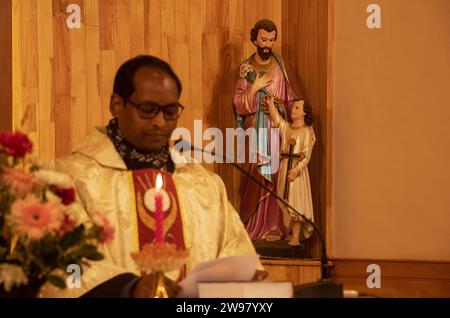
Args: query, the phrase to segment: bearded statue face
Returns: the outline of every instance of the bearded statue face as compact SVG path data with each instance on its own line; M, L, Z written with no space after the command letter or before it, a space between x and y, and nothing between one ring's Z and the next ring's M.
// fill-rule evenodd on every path
M272 49L275 42L276 36L276 31L269 32L263 29L259 29L258 32L257 38L256 40L257 52L260 58L264 60L268 60L272 54Z

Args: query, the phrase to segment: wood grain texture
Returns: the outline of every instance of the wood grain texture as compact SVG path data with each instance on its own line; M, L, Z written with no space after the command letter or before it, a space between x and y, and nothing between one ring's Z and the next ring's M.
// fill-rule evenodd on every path
M333 259L332 279L336 282L342 283L345 289L351 289L377 296L388 297L450 297L450 262L439 262L407 260L389 260L373 259L369 260L349 259ZM366 283L367 277L371 274L366 272L368 264L376 264L380 266L381 274L381 288L377 288L369 289Z
M308 168L310 175L315 221L323 231L326 243L329 248L330 230L330 223L327 217L327 207L330 214L331 186L329 179L331 175L331 101L330 77L331 71L329 67L333 52L329 48L332 32L332 17L329 13L329 8L332 4L332 0L282 0L282 32L283 36L282 55L297 73L300 83L305 91L306 98L312 108L314 116L314 128L317 139ZM317 236L313 236L309 242L311 249L311 257L320 257L320 243Z
M265 270L269 273L268 280L271 281L291 281L294 285L298 285L315 282L319 280L321 275L320 262L318 261L311 261L293 260L289 261L283 260L266 260L262 259L262 264Z
M10 0L0 2L0 47L2 48L0 51L0 68L2 71L2 77L0 80L0 131L12 129L12 102L13 98L12 87L12 76L13 72L11 60L12 60L12 53L13 49L12 44L12 4Z
M194 120L203 120L203 131L211 126L223 130L236 127L231 102L240 63L256 50L250 39L250 30L257 20L263 18L272 19L277 24L279 32L274 50L282 55L293 67L305 87L306 95L312 106L316 122L315 129L318 139L309 168L311 175L316 220L323 229L327 223L326 208L331 191L329 187L330 169L329 160L331 136L330 125L331 104L329 96L330 51L328 41L330 31L328 1L324 0L75 0L16 0L11 9L12 25L15 29L12 42L12 50L15 57L12 62L13 126L19 127L23 115L27 112L27 119L23 128L31 134L39 157L45 160L66 155L95 127L106 124L110 120L109 104L115 72L124 61L138 54L153 54L169 62L181 79L183 86L181 101L186 107L178 127L185 127L193 133ZM223 179L232 204L236 207L241 199L238 194L240 174L230 166L219 164L205 165L220 174ZM80 29L67 29L67 6L72 3L80 5L82 18ZM312 256L318 256L318 243L313 241Z

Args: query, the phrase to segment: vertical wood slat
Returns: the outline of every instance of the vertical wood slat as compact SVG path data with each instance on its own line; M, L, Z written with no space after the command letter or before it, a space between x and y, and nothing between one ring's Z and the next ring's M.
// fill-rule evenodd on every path
M102 125L107 124L111 117L109 106L111 95L113 89L113 85L115 73L117 67L116 60L116 51L112 50L102 50L100 55L101 71L101 83L102 91L101 89L102 111Z
M0 47L2 48L0 51L0 68L2 71L2 77L0 80L0 131L11 130L13 126L13 67L11 62L13 54L13 40L12 35L13 7L11 1L8 0L0 2L0 28L3 32L0 32Z
M131 21L131 56L133 56L145 54L145 22L144 20L145 12L144 0L131 0L131 14L129 18L129 24ZM118 30L120 30L121 26L118 22ZM120 48L119 44L116 48ZM116 13L119 14L119 12Z
M187 0L178 0L174 4L174 23L173 46L173 60L171 61L171 65L176 72L181 82L188 85L190 77L189 48L189 10ZM187 129L193 129L191 113L189 111L182 121ZM180 100L182 104L189 104L191 91L187 88L183 93ZM194 105L189 105L189 107L197 107Z
M117 19L116 10L116 0L100 0L100 32L101 50L114 50L116 46L116 32L115 27Z
M230 42L231 14L230 1L220 1L218 7L219 37L219 64L217 68L218 74L218 81L215 88L218 94L217 99L217 105L210 111L215 111L215 116L213 126L218 127L221 131L225 132L227 127L235 127L235 121L232 110L232 98L234 90L234 78L236 77L237 65L233 63L233 50ZM236 189L231 182L233 181L233 168L223 164L216 164L215 171L219 173L226 182L227 192L230 198L236 199ZM225 137L222 141L222 147L225 147ZM237 201L233 203L237 205Z
M191 0L189 4L189 52L190 50L189 59L189 65L190 69L189 76L189 87L184 82L185 90L189 89L189 94L190 98L188 107L192 110L190 116L191 120L199 119L203 119L203 94L204 96L203 87L203 81L202 40L204 17L202 10L203 6L202 0Z
M24 128L29 134L30 139L33 141L35 151L39 154L39 145L37 133L38 82L38 69L37 50L35 49L38 45L37 40L37 11L36 2L29 0L24 0L22 7L22 18L23 28L28 31L23 33L22 59L23 96L23 110L26 117L24 124Z
M71 129L72 125L70 87L70 80L71 76L70 67L70 48L69 33L66 24L66 8L69 3L68 1L63 1L53 0L52 4L54 13L53 20L53 38L54 56L52 74L53 100L53 120L55 123L55 141L56 145L55 154L56 157L65 155L71 152L72 142Z
M100 61L100 19L99 0L89 0L85 2L86 53L86 74L87 96L87 110L89 114L87 120L88 132L92 131L94 127L100 125L103 121L103 114L101 94Z
M207 127L213 124L216 120L216 116L217 112L213 111L208 113L207 109L211 109L215 104L218 108L218 92L215 85L219 79L219 75L217 70L217 66L219 63L220 50L219 46L218 21L216 7L217 0L207 0L205 3L203 34L202 35L202 65L203 70L202 79L202 84L204 92L210 92L203 97L203 107L202 118L203 127ZM197 136L194 131L193 140L194 144L204 147L202 136ZM194 153L194 158L198 158L199 153ZM210 164L208 169L215 169Z
M326 78L325 78L327 90L326 94L326 104L324 112L326 113L326 129L327 127L326 140L325 171L322 178L325 178L325 198L326 208L325 215L327 250L331 252L333 247L331 237L332 239L332 154L333 148L332 144L333 139L332 136L333 114L333 54L334 32L334 0L327 0L327 48L326 46L327 53ZM320 20L324 22L324 18ZM324 200L322 196L320 200Z
M174 59L175 25L174 17L175 11L175 0L168 0L166 1L161 1L161 28L162 32L161 45L162 51L160 57L171 64Z
M328 227L329 223L326 217L327 213L326 199L331 197L331 188L327 185L331 176L331 166L328 162L331 154L329 146L330 142L330 111L327 107L329 90L327 62L329 54L328 49L328 1L310 0L284 0L282 4L283 16L282 30L284 37L283 54L293 66L305 88L307 101L312 105L315 121L314 128L317 140L309 166L313 199L314 213L316 222L325 234L329 231ZM309 242L313 257L318 257L320 253L320 243L316 235Z
M318 1L318 91L318 114L321 114L320 118L321 124L320 128L322 137L318 147L317 158L324 158L318 162L318 173L317 180L323 180L318 183L317 191L318 195L317 201L320 206L322 220L321 225L326 231L325 235L328 236L329 226L328 214L329 210L328 206L331 195L331 190L329 181L331 174L330 156L331 152L329 146L331 144L330 133L330 127L329 116L332 114L328 110L327 98L328 94L328 39L328 1Z
M52 77L53 45L53 22L47 17L52 16L52 0L43 0L37 8L37 18L38 56L39 76L38 80L39 84L38 91L38 131L40 150L39 155L42 160L49 160L55 157L55 126L52 120Z
M319 95L318 80L319 67L318 54L318 10L317 0L307 0L307 41L308 45L307 52L307 71L306 84L308 88L308 98L314 114L318 114L319 109L318 100ZM311 179L312 194L316 209L318 213L315 214L315 220L321 229L324 229L323 225L322 206L318 200L319 190L318 168L319 164L319 159L318 154L323 145L322 135L323 137L322 124L322 116L316 116L315 117L316 121L314 127L317 132L319 139L314 147L312 155L316 159L310 161L309 168ZM312 248L315 255L319 255L320 251L320 245L316 237Z
M132 5L134 10L136 6L134 1L132 2L128 0L116 0L116 7L117 17L116 30L115 30L117 38L117 64L120 65L127 60L132 53L130 52L136 53L139 51L138 44L139 39L138 38L136 30L135 32L136 27L131 19L133 11L132 10ZM137 16L135 20L139 20Z
M231 52L230 61L232 73L229 79L233 86L232 89L233 91L235 83L238 78L238 73L240 64L245 57L244 53L245 47L245 42L248 38L249 30L245 30L244 11L245 0L230 0L230 39L229 37ZM236 210L239 210L239 202L240 198L239 193L239 186L241 175L241 173L234 168L227 165L218 165L218 171L223 179L226 186L230 201L232 203ZM230 124L228 121L225 126L229 127L235 127L235 119L233 117ZM231 114L232 109L228 110ZM233 93L231 92L230 99Z
M161 44L162 40L161 2L160 0L149 0L148 8L149 12L148 13L148 21L145 22L148 24L148 39L146 39L146 44L148 48L148 54L154 55L158 57L162 57L162 48Z
M13 130L21 129L20 124L22 113L22 108L23 100L22 95L23 91L22 70L22 37L23 33L22 22L22 1L15 1L12 3L11 26L14 31L12 35L12 56L16 57L12 63L12 123L11 125ZM3 1L3 5L7 4ZM6 50L2 53L6 54Z
M102 125L107 124L110 118L109 103L112 91L114 77L118 62L117 61L118 51L117 44L117 0L100 0L100 39L101 43L100 50L100 77L102 118Z
M87 80L86 75L86 28L75 28L69 29L70 53L70 69L71 73L70 80L71 112L72 120L77 123L72 125L72 130L71 134L72 140L72 145L75 146L80 143L88 132L88 114L89 114L87 106L87 88L86 84ZM85 0L75 0L71 3L80 5L81 11L81 18L83 22L85 19L84 11L85 5Z
M255 52L255 48L254 44L250 41L250 30L254 27L255 22L259 20L261 15L259 11L258 0L248 0L244 2L244 57L242 58L246 58Z

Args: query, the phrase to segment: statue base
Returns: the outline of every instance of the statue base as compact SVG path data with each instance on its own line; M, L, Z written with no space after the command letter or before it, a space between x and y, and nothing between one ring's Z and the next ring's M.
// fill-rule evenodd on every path
M304 242L303 242L298 246L289 246L288 241L282 239L282 240L273 241L259 240L252 241L257 253L263 258L291 259L308 259L308 252Z

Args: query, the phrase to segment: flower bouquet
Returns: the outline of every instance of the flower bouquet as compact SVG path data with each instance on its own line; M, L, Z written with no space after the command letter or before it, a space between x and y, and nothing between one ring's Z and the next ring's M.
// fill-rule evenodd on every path
M33 145L26 135L21 133L0 132L0 297L35 297L44 283L48 282L60 288L66 288L66 281L64 276L69 265L88 266L88 261L102 260L103 256L98 249L98 245L113 240L114 229L105 217L99 214L93 220L92 225L79 224L72 211L75 200L75 192L69 176L53 171L41 169L37 164L28 159L27 154L31 153Z

